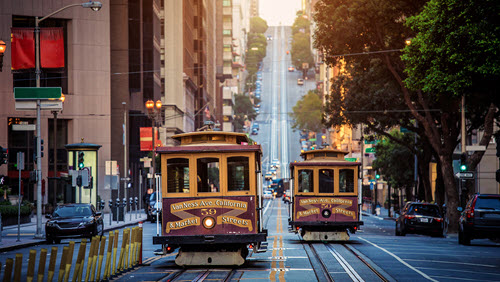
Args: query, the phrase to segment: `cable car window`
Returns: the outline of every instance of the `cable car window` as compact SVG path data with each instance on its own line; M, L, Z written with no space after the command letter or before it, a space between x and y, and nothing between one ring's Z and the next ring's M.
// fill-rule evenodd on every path
M249 179L249 157L227 157L228 176L227 174L228 180L228 191L246 191L250 190Z
M298 180L298 192L309 193L314 191L313 188L314 187L313 170L311 169L303 169L299 171Z
M354 192L354 170L350 169L340 169L339 172L339 192L341 193L345 193Z
M332 169L320 169L319 172L319 193L334 193L334 170Z
M173 158L167 160L167 193L189 193L189 159L183 158Z
M201 158L197 160L197 170L198 176L197 174L198 192L200 193L219 192L220 190L219 171L219 167L220 163L218 158Z

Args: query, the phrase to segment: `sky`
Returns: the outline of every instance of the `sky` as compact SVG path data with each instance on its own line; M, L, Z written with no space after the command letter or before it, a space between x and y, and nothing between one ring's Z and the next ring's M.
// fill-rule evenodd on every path
M296 16L296 12L301 8L301 0L260 0L259 5L260 17L267 21L268 26L276 26L280 25L291 26Z

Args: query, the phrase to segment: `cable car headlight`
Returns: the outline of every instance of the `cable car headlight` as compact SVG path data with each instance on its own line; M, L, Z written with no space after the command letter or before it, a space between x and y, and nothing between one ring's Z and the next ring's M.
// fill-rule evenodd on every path
M214 227L215 226L215 222L214 218L210 217L205 217L203 220L203 226L208 229L210 229Z
M331 211L327 209L326 209L322 211L322 216L325 218L329 218L331 215Z

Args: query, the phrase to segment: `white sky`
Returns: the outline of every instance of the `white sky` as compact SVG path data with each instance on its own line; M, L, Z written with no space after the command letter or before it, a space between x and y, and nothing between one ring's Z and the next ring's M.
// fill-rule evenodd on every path
M259 7L260 17L266 20L269 26L276 26L280 25L291 26L296 16L296 12L301 8L301 0L259 0Z

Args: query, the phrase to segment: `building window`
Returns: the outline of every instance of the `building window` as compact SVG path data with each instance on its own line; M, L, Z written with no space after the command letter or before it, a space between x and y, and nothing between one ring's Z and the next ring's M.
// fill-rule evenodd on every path
M223 0L223 6L226 7L230 7L231 6L231 2L233 1L229 0Z
M231 30L229 29L224 29L223 31L223 35L229 35L230 37L231 33Z

